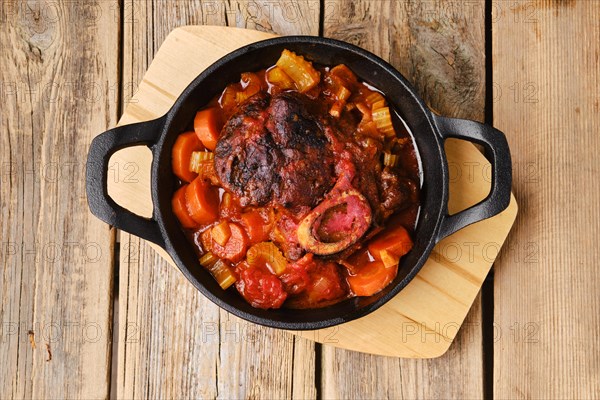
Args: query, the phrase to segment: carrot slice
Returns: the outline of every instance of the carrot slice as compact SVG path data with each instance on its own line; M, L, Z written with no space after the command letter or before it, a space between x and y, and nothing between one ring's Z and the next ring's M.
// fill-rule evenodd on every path
M219 198L217 189L199 177L187 186L185 194L189 212L193 220L202 225L206 225L216 221L218 217L218 212Z
M270 229L270 223L265 220L259 210L253 210L246 212L241 215L241 222L244 227L249 238L250 243L254 244L266 241L268 240Z
M377 260L382 261L385 259L387 264L389 264L389 260L393 257L398 259L410 251L413 245L413 243L406 229L403 226L399 225L398 226L390 227L385 230L374 237L368 245L368 249L372 256Z
M373 260L367 248L362 248L357 251L344 260L340 260L339 263L343 266L353 275L357 273L360 269Z
M198 112L194 120L194 129L197 136L205 147L212 151L214 151L219 137L221 126L219 109L216 107L212 107Z
M382 290L395 278L398 269L397 265L387 269L381 261L374 261L367 264L354 275L348 276L347 281L353 293L358 296L370 296Z
M199 224L194 221L191 216L188 210L186 198L185 197L186 189L188 185L184 185L176 191L172 198L172 209L174 213L180 222L183 227L187 229L194 229L199 227Z
M204 150L204 148L194 132L185 132L178 136L172 150L172 168L173 172L177 177L186 182L192 182L196 177L198 175L190 170L190 160L193 152Z
M213 254L222 259L226 259L234 263L241 261L245 257L248 246L248 240L246 234L240 226L234 223L229 223L230 236L225 245L221 245L215 241L213 236L211 248Z

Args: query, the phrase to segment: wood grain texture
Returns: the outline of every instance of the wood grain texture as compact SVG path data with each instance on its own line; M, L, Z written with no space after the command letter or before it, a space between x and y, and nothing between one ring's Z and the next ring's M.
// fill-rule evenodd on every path
M316 397L314 344L285 332L259 327L241 320L222 311L196 291L180 272L156 254L149 244L123 232L121 239L120 297L117 398L312 398ZM156 51L173 29L181 25L200 24L250 26L274 32L316 34L318 30L318 13L310 18L285 19L277 16L277 12L289 6L288 2L203 2L157 2L135 1L125 3L125 15L131 15L131 20L125 20L124 94L123 103L129 112L120 123L130 123L132 116L144 118L146 112L133 95ZM135 179L120 186L133 193L141 193L149 200L149 150L141 148L134 148L116 153L112 161L123 168L133 155L145 153L146 157L133 167L136 172ZM191 71L205 69L213 60L203 60L201 55L189 59ZM210 39L214 49L219 49L218 43L227 43L229 39L217 31ZM197 73L193 73L185 82L174 78L172 90L178 94ZM154 104L156 115L163 114L171 106L172 100ZM309 2L292 2L305 16L312 12ZM147 202L139 202L137 212L142 215L152 215ZM242 45L236 41L231 50ZM210 45L204 50L210 53Z
M429 1L416 1L393 3L392 10L393 17L390 28L390 61L408 79L431 108L443 115L480 121L484 121L484 112L486 87L485 70L485 0L459 2Z
M401 2L385 1L355 1L349 4L332 0L325 2L325 36L341 39L361 46L390 61L414 86L432 108L444 115L483 120L485 94L484 39L484 1L451 4L435 1L424 2L416 1ZM479 297L475 302L450 350L440 358L432 360L410 360L373 356L323 346L323 395L328 398L483 398L482 331L480 301ZM362 365L359 369L339 368L345 365ZM441 375L445 379L431 379Z
M597 261L600 226L600 164L598 160L600 115L600 21L600 3L596 1L532 2L494 3L493 29L494 99L494 124L506 133L512 150L515 174L514 185L515 195L523 206L509 243L496 265L495 284L495 322L497 329L494 360L494 395L499 398L600 398L600 295L600 272Z
M225 14L227 25L240 28L250 29L282 35L319 35L320 0L252 0L240 1L232 0L226 8Z
M117 120L119 23L107 2L92 10L80 2L56 4L3 1L0 5L0 91L2 102L0 121L0 157L2 168L0 187L1 251L2 279L0 283L0 319L2 326L0 345L0 398L108 398L109 385L112 297L113 236L108 226L89 214L85 192L85 159L90 142L95 133L113 126Z

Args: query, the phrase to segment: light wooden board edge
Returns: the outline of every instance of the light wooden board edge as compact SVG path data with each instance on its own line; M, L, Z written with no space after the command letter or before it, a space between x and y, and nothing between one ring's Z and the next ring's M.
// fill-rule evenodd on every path
M512 196L509 208L499 215L466 228L439 243L429 260L418 275L402 292L383 307L366 317L341 325L323 330L294 333L309 339L342 348L382 355L413 358L427 358L438 357L446 352L468 312L495 258L495 254L469 253L467 263L461 255L458 260L448 259L447 249L464 249L466 243L479 243L479 247L491 246L495 249L502 245L516 216L517 210L516 200ZM173 31L164 42L120 121L120 125L152 119L164 114L191 80L210 64L230 51L252 42L275 36L257 31L211 26L186 26ZM123 165L134 162L139 171L138 182L122 182L118 179L109 181L109 193L120 204L141 215L150 216L152 211L149 190L151 154L148 149L137 147L123 150L112 156L111 164ZM490 188L484 174L488 169L488 162L472 144L460 141L449 141L446 147L449 162L461 169L471 162L478 170L469 179L471 184L463 186L466 176L451 183L450 211L454 211L465 208L486 195ZM182 71L174 60L186 55L186 68ZM173 263L163 248L151 245L161 256ZM444 291L445 287L452 287L452 291Z

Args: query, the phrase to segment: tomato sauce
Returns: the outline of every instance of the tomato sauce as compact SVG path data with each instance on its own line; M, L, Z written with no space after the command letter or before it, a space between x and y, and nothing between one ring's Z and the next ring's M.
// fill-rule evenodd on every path
M173 148L173 171L179 183L172 207L201 263L225 290L233 286L248 303L257 308L314 308L327 306L353 296L369 296L385 288L395 279L400 259L412 248L412 237L418 214L421 178L418 157L411 135L398 114L388 103L383 93L361 81L344 65L330 67L314 65L300 55L284 50L276 65L264 70L244 73L199 111L190 130L182 133Z

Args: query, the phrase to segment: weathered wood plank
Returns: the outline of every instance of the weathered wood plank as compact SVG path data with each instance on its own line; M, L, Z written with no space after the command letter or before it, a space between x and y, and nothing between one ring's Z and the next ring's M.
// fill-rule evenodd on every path
M0 285L0 320L2 324L0 344L0 398L108 398L111 353L113 236L108 227L89 213L85 193L85 159L90 142L95 134L116 123L118 95L119 14L112 11L113 2L79 3L3 1L0 5L0 93L2 99L2 112L0 118L0 155L2 174L0 178L1 263L3 270Z
M410 81L432 109L446 116L484 121L485 88L485 2L480 0L459 2L427 1L413 1L395 6L390 28L390 48L389 59Z
M296 35L300 34L311 35L318 35L319 28L320 0L279 0L275 1L269 0L249 0L239 1L233 0L225 8L226 25L266 32L276 33L282 35Z
M357 1L345 3L334 0L325 0L324 36L350 41L388 60L408 78L431 106L444 115L483 120L485 95L484 36L484 1L446 4L440 1L416 2L372 1ZM454 343L444 356L431 360L412 360L388 358L356 353L324 346L322 358L322 393L325 398L431 398L439 397L453 398L483 398L483 374L480 299L475 303ZM361 368L349 368L358 364Z
M145 242L134 236L121 232L121 258L119 282L119 329L117 387L117 398L171 398L184 396L192 398L213 398L217 396L217 377L216 372L219 355L219 343L218 330L219 310L191 287L183 276L154 252ZM202 9L198 5L185 2L172 2L173 7L166 11L160 9L165 2L125 1L124 12L123 105L127 106L145 72L158 48L171 29L185 23L178 15L184 6L186 18L203 18ZM134 169L137 173L132 180L134 185L149 178L149 165L136 165ZM160 24L154 24L155 17L162 19ZM136 210L147 215L152 210Z
M600 3L595 1L523 1L507 3L500 1L493 6L494 123L507 134L513 157L515 195L523 206L513 230L512 239L496 265L495 284L495 313L496 337L494 359L494 395L498 398L598 398L600 394L600 359L598 355L600 331L600 271L597 266L597 240L600 230L600 170L598 161L600 114L600 22Z
M149 397L154 398L191 397L212 398L311 398L316 396L314 369L314 344L285 332L255 326L221 311L195 290L180 272L155 254L148 244L122 232L121 239L120 299L119 314L120 333L128 326L128 335L119 335L119 365L117 398ZM304 15L313 15L315 7L307 2L170 2L141 0L125 2L125 15L132 18L124 21L125 33L123 77L125 104L142 77L153 56L170 31L178 26L195 24L230 25L253 28L278 33L297 33L316 34L318 30L318 1L315 15L311 19L278 17L277 13L293 4ZM139 179L149 179L143 172L149 166L140 166ZM152 20L160 20L161 24L154 24ZM149 210L139 209L147 215Z

